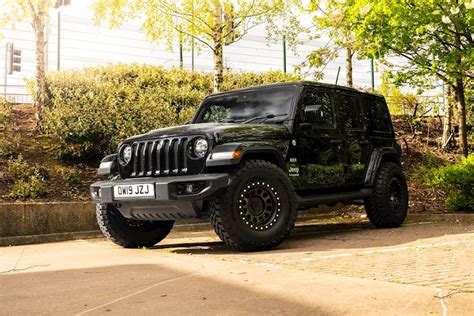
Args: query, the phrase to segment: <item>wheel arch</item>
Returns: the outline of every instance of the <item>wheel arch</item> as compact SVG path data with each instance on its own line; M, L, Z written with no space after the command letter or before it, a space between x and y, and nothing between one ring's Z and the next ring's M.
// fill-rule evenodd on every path
M244 152L241 159L241 163L250 160L254 160L258 159L267 161L272 163L276 165L280 168L286 171L286 165L284 160L282 156L276 149L272 148L252 148L254 149L249 149Z
M217 146L214 149L206 162L206 167L227 166L237 165L245 161L258 159L268 161L274 164L280 168L286 171L286 164L282 152L277 148L266 143L265 144L257 143L230 143ZM234 157L231 156L216 160L212 158L214 154L227 153L231 153L234 152L239 152L238 156Z
M380 165L385 162L391 162L401 166L400 156L396 149L392 147L383 147L373 151L370 158L365 177L364 183L367 185L373 185L376 178L377 171Z

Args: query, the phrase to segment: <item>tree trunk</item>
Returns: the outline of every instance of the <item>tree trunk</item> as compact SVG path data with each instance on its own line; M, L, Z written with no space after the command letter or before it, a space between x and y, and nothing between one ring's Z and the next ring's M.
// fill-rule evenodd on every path
M43 118L43 111L45 100L46 89L45 66L45 12L43 8L39 8L38 12L33 18L33 27L35 32L36 48L36 69L35 74L36 80L35 103L37 126L41 130L41 122Z
M466 105L465 100L463 80L461 77L456 80L456 86L454 90L455 94L456 106L458 110L459 116L459 130L460 148L462 152L463 156L467 157L468 155L467 131L466 124Z
M213 41L214 47L213 51L214 71L214 92L220 92L222 87L223 79L223 31L222 10L222 6L220 0L213 0L214 8L214 20Z
M353 55L351 48L346 48L346 83L348 87L353 87L353 78L352 53Z
M459 76L461 77L456 78L456 84L454 88L455 98L456 102L456 106L458 110L459 126L459 138L460 148L462 152L463 156L467 157L468 155L467 131L466 126L466 105L464 91L464 86L463 77ZM459 47L461 43L460 34L456 33L455 37L457 46ZM462 65L462 59L460 54L458 57L458 65Z
M446 97L446 107L444 115L443 128L442 143L442 147L444 148L448 146L448 142L452 133L453 129L452 124L453 113L453 109L452 94L453 94L452 87L448 84L445 99Z

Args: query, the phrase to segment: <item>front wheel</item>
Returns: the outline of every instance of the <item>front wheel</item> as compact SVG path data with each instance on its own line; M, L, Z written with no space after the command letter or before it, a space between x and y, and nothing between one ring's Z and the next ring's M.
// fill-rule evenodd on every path
M126 248L130 248L151 247L165 238L169 233L174 225L174 221L142 221L125 218L119 211L117 208L110 204L97 204L96 209L96 216L99 227L106 237L116 244Z
M295 223L297 211L294 189L286 174L274 164L261 160L250 160L245 162L231 178L231 182L224 192L217 196L211 208L211 222L218 236L227 244L240 251L258 251L272 249L281 243L289 234Z
M388 162L380 165L375 183L373 196L365 200L365 207L367 215L372 224L380 228L392 228L399 227L404 221L407 215L408 203L408 193L406 181L400 166L394 163Z

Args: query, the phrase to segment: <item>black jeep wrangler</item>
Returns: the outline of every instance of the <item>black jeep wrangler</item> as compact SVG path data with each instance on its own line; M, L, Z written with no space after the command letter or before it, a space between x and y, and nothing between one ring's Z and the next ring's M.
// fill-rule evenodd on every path
M387 228L401 226L407 214L408 196L407 187L400 161L400 147L395 141L393 128L386 103L382 96L344 87L310 82L294 82L248 88L209 95L202 103L192 121L182 126L159 129L127 139L119 145L117 154L107 156L100 163L99 174L108 176L110 180L96 182L91 185L91 194L97 205L97 219L102 232L115 243L124 247L153 246L168 235L176 219L209 215L215 231L224 242L238 250L247 251L267 250L279 245L289 234L296 220L298 209L341 203L364 203L369 220L377 227Z

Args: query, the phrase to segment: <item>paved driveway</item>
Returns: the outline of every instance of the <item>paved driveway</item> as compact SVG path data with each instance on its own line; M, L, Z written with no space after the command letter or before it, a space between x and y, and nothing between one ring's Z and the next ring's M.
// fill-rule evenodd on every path
M221 243L212 232L174 233L162 244L152 249L122 249L104 240L85 240L48 244L0 248L0 314L10 315L29 314L185 314L420 314L430 313L439 314L473 315L474 306L474 223L428 223L408 224L396 230L377 230L365 221L351 221L342 224L330 223L306 223L298 227L288 241L275 251L255 253L235 253Z

